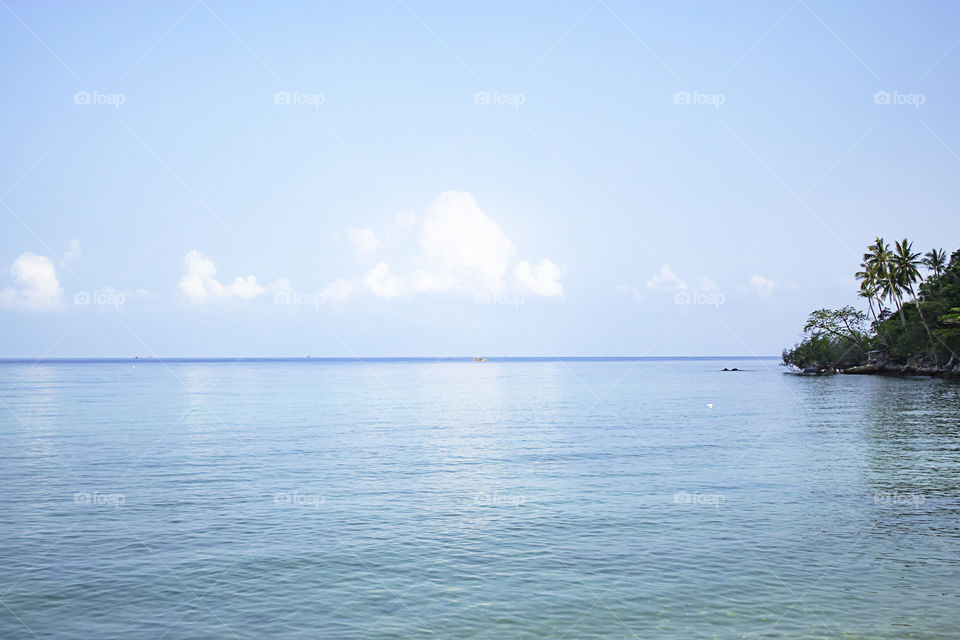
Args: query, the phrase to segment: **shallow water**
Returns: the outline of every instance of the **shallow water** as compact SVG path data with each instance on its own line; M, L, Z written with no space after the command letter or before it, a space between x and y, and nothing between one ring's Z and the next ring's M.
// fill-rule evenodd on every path
M0 368L0 629L1 638L655 638L956 638L960 626L960 383L858 376L814 378L784 375L774 360L712 360L333 361L1 363ZM723 365L747 370L722 374Z

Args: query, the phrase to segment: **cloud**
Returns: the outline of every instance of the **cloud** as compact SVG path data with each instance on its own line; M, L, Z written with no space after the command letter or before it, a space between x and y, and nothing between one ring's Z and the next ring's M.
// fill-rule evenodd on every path
M628 294L632 296L635 300L639 301L643 299L643 295L641 290L637 287L622 284L618 284L614 286L615 290L621 293Z
M474 197L467 192L449 191L437 197L429 207L421 226L420 247L431 269L443 280L447 276L466 288L495 292L501 289L515 249L513 244L500 226L480 209Z
M703 276L698 279L696 289L699 292L709 293L716 292L720 290L719 286L710 277Z
M547 258L533 266L527 261L514 262L515 246L500 225L483 211L470 193L459 191L448 191L439 195L428 207L422 218L406 213L396 215L396 224L411 228L410 238L416 238L416 246L407 246L407 256L400 256L401 268L395 273L383 259L359 279L359 288L384 298L415 294L444 293L471 295L478 293L497 293L511 288L528 291L544 297L562 297L563 289L560 279L564 269ZM377 238L371 230L370 236Z
M353 285L348 281L342 279L338 279L326 285L322 292L323 300L336 302L344 300L349 296L353 289Z
M648 280L646 287L653 289L662 289L670 291L679 291L688 289L687 283L674 273L669 265L664 264L657 273Z
M768 296L772 294L776 285L774 281L756 274L755 274L750 277L749 282L750 287L752 287L756 293L762 296Z
M530 263L526 261L519 262L516 266L514 272L519 282L525 287L535 294L547 297L561 296L564 292L559 280L562 275L562 269L548 259L542 259L535 267L531 267Z
M400 291L400 280L392 274L388 265L386 262L381 261L368 272L363 278L363 282L366 288L376 296L389 298L399 295Z
M362 257L368 255L376 250L381 245L380 241L372 230L364 228L355 228L351 227L347 229L347 238L357 256Z
M257 283L254 274L243 277L237 276L231 284L225 286L216 279L216 268L214 262L195 249L186 254L184 261L184 274L178 285L179 290L193 303L198 304L210 301L238 298L246 300L256 297L264 292L265 288Z
M80 243L76 238L72 238L69 242L69 245L67 250L59 261L59 265L61 268L74 261L80 257L81 253Z
M62 291L53 263L48 257L36 255L28 252L20 255L11 265L10 272L16 282L15 286L5 288L0 293L0 305L6 308L30 311L48 311L60 307Z
M646 288L671 292L675 294L719 294L721 289L714 280L703 275L697 279L693 286L676 274L669 265L664 264L646 283ZM617 289L626 292L630 292L630 288L619 284ZM635 287L632 292L635 298L640 298L639 292Z

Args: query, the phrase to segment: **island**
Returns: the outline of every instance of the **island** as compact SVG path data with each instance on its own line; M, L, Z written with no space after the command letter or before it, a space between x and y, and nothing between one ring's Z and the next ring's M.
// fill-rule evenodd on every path
M803 338L791 348L783 350L782 363L799 373L815 375L842 374L873 374L905 376L960 377L960 250L954 251L948 260L943 249L934 249L921 256L907 239L894 242L893 248L880 236L868 247L856 276L859 286L858 296L866 302L866 312L849 305L838 309L817 309L810 314L803 328Z

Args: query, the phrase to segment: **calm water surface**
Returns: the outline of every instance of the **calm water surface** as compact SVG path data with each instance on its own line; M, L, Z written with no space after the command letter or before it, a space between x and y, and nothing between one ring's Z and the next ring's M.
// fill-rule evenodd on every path
M960 638L960 383L847 376L811 378L784 375L774 360L540 361L313 361L0 363L0 638L846 638ZM722 366L745 368L744 372L720 373Z

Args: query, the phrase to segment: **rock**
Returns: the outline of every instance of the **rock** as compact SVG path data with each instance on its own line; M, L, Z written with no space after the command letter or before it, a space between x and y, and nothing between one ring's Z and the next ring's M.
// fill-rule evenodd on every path
M903 368L905 372L911 371L915 371L923 366L923 355L914 355L908 358Z
M880 367L875 364L867 364L858 366L850 367L841 371L841 373L848 374L874 374L880 372Z

